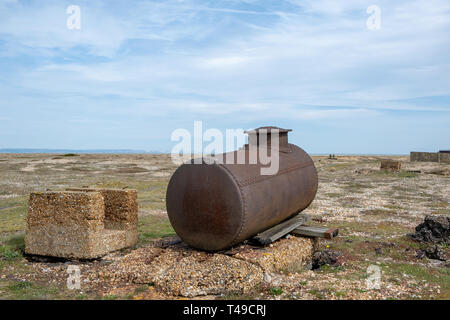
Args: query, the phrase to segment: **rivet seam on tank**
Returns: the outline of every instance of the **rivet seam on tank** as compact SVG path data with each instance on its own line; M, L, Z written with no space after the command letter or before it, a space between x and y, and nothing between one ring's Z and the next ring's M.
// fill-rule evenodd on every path
M293 171L313 165L313 161L308 163L304 163L284 169L280 170L279 171L278 173L274 175L260 176L253 177L241 180L237 180L237 182L240 187L244 187L255 183L270 179Z
M243 188L239 185L238 181L234 175L230 170L224 166L220 166L223 168L227 171L236 183L238 187L241 197L243 204L243 214L241 224L239 230L239 231L235 237L225 246L228 247L234 243L240 236L241 235L243 230L243 226L245 225L246 220L247 210L246 197L245 197Z

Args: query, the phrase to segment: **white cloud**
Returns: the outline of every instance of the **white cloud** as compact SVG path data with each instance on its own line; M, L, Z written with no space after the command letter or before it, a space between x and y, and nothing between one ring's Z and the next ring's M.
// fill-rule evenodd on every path
M208 67L219 67L217 68L229 67L239 65L241 65L250 60L246 57L240 56L234 56L230 57L219 57L209 58L205 61L204 65Z
M1 36L10 42L9 53L34 51L56 56L86 45L91 55L110 57L100 62L62 62L52 60L44 65L31 68L19 68L9 80L26 91L44 93L57 99L61 96L85 96L88 101L111 95L128 102L124 112L171 113L180 114L184 111L215 115L258 111L267 118L312 119L377 116L387 109L404 110L449 111L448 106L430 106L413 104L406 100L421 96L450 95L450 67L449 60L450 4L446 1L378 1L382 11L382 28L378 31L368 31L365 22L368 16L365 11L370 2L321 0L301 1L290 0L290 5L298 5L298 10L270 11L248 10L251 15L261 14L256 20L244 17L247 9L225 8L227 3L253 5L255 1L236 1L224 2L224 7L197 5L195 1L140 2L133 7L113 8L105 2L79 4L82 9L82 29L79 33L65 29L66 9L57 2L33 8L20 6L0 22ZM148 40L142 52L136 53L128 42Z

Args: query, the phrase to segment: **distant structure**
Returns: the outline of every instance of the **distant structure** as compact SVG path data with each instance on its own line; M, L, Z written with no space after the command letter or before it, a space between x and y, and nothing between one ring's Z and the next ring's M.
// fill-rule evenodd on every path
M336 156L334 155L336 154L330 154L328 158L328 159L333 160L337 160Z
M410 161L413 162L431 162L446 163L450 163L450 150L441 150L438 152L411 152L410 155Z
M395 171L400 171L401 169L401 163L402 162L389 159L382 159L381 162L380 170Z

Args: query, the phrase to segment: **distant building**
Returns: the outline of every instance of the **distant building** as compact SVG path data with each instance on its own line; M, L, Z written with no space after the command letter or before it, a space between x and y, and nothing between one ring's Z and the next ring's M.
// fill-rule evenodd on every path
M411 152L410 155L410 161L413 162L431 162L446 163L450 163L450 150L441 150L438 152Z

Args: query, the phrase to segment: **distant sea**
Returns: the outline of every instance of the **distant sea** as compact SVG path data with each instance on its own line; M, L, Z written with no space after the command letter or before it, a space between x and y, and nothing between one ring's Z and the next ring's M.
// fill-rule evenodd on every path
M152 154L161 154L164 152L154 151L137 150L125 149L89 149L85 150L65 149L40 149L18 148L3 148L5 149L0 148L0 153L37 153L60 154L67 154L71 153L76 154L147 154L145 153Z
M380 153L376 153L372 154L368 153L332 153L336 156L409 156L409 152L408 154L396 154ZM311 156L327 156L330 154L328 153L310 153Z
M161 151L148 151L144 150L122 149L88 149L84 150L74 149L41 149L19 148L0 148L0 153L32 153L55 154L67 154L71 153L76 154L170 154L170 151L163 152ZM350 154L341 154L335 153L336 156L405 156L410 154L360 154L356 153ZM330 153L310 153L310 155L315 156L328 156Z

